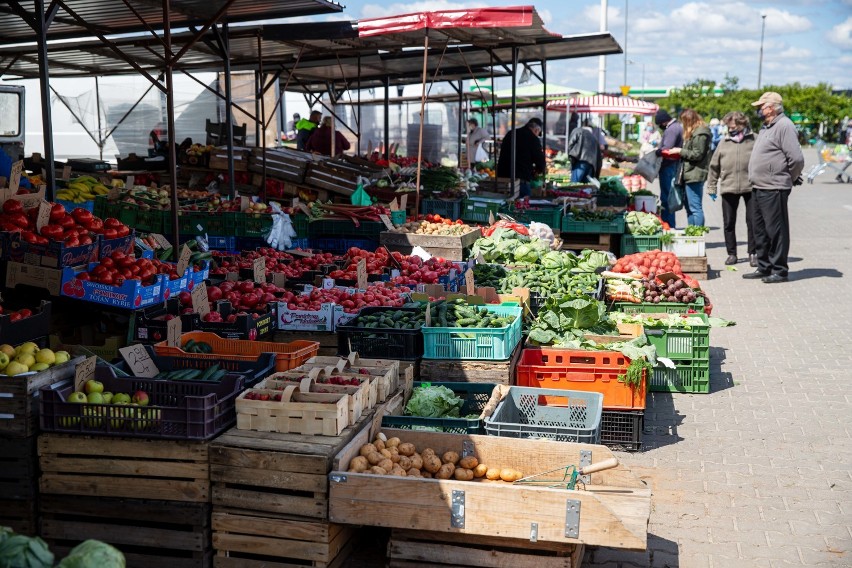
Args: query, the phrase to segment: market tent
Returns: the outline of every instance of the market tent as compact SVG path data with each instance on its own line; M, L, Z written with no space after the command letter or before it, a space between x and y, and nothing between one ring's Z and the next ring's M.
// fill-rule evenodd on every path
M550 101L547 106L548 110L565 111L569 109L573 112L603 114L628 114L651 115L655 114L659 107L657 104L626 97L618 97L606 95L595 95L588 97L579 97Z

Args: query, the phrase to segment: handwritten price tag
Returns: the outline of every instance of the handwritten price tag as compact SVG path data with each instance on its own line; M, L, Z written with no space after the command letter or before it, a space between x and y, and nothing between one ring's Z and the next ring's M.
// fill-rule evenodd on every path
M9 183L9 189L11 190L11 194L14 195L17 191L19 187L21 175L23 170L23 160L15 162L12 166Z
M138 344L120 348L119 352L130 368L132 376L147 378L152 378L158 374L159 370L147 351L143 345ZM178 317L177 321L180 321Z
M466 291L467 295L475 295L475 283L473 271L469 269L465 273L465 277Z
M250 197L246 196L241 196L240 199L240 212L244 212L248 210L251 202Z
M426 327L430 327L432 326L431 319L431 302L428 302L426 307L425 318L425 325Z
M175 317L175 318L167 322L167 346L172 347L180 347L180 340L182 333L182 321L180 317Z
M388 230L392 230L395 228L393 224L388 216L380 213L379 217L380 219L384 224Z
M97 357L93 356L85 359L85 360L78 364L75 370L75 381L74 379L75 391L83 392L83 385L89 380L94 378L96 365L97 361Z
M489 211L489 225L494 225L496 221L493 211Z
M202 318L210 313L210 309L206 285L204 282L195 287L191 293L192 306L194 311Z
M283 273L277 272L272 272L272 283L279 287L284 287L286 283L287 279Z
M126 178L125 186L130 189L134 188L135 182L135 176L131 175Z
M408 194L404 193L400 198L400 205L399 209L404 211L405 210L406 210L408 198Z
M266 284L266 260L267 260L265 256L261 256L255 259L254 259L252 268L253 272L253 278L256 283L262 284Z
M368 284L368 280L365 260L362 257L358 262L356 269L357 287L362 290L367 288Z
M64 180L68 180L71 178L72 172L72 168L70 165L66 165L63 167L62 174L62 179Z
M192 253L188 246L184 245L181 251L181 254L178 261L176 269L178 275L181 276L185 273L189 265L190 258Z
M168 249L173 247L170 242L164 235L155 233L151 235L156 243L163 249Z
M51 204L46 201L40 201L36 222L36 230L40 232L42 228L50 222Z

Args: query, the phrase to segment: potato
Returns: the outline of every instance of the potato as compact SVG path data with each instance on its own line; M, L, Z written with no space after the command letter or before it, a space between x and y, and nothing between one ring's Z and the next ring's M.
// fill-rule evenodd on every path
M394 465L390 472L389 473L394 476L407 476L406 471L397 465Z
M414 454L416 449L414 444L408 443L402 443L397 447L400 454L404 456L410 456Z
M459 460L459 455L457 452L449 451L444 453L441 459L443 463L455 465Z
M387 437L384 433L380 432L377 434L377 438L385 442L387 441Z
M424 478L433 478L433 474L431 472L425 471L421 471L421 477Z
M379 450L379 453L385 458L391 459L392 453L389 449L384 448L386 449Z
M453 464L449 463L447 464L443 464L435 475L435 478L440 479L450 479L453 475L455 468Z
M411 466L417 469L422 469L423 465L423 460L421 456L420 455L415 453L415 454L410 457L411 462Z
M412 466L412 462L410 458L406 456L402 455L404 456L400 456L400 460L399 460L398 464L402 469L407 470L411 468Z
M477 467L478 463L479 463L477 458L473 456L467 456L460 459L459 464L458 462L459 467L472 470Z
M456 480L465 481L471 481L473 478L473 471L469 469L460 467L454 470L454 476Z
M371 443L375 446L376 446L377 450L380 450L385 448L385 443L382 439L378 438Z
M392 448L391 455L390 459L395 463L399 463L400 459L404 456L402 456L397 452L392 450L395 450L395 448Z
M421 452L421 456L425 459L427 455L436 455L434 450L430 448L426 448Z
M475 478L481 478L485 476L487 471L488 471L488 467L484 464L479 464L474 468L473 472Z
M380 475L387 475L388 471L381 467L377 466L372 466L374 467L371 467L368 473L370 473Z
M499 480L501 476L501 470L497 468L491 468L486 471L485 477L489 480Z
M368 455L364 458L368 461L370 465L376 465L384 459L386 459L380 452L374 452ZM363 456L358 456L361 457Z
M394 447L398 446L401 442L399 438L397 437L392 437L385 442L385 446L388 448Z
M359 456L352 459L350 463L350 468L356 471L361 472L366 471L372 465L376 465L370 463L366 457ZM379 455L374 453L373 455Z
M368 443L361 446L359 453L360 455L365 457L374 452L378 451L375 445Z
M423 458L423 466L425 470L431 473L437 473L441 467L441 460L435 455L430 455Z
M394 464L390 459L385 458L380 461L377 465L387 471L389 471L393 468Z
M407 476L416 477L420 477L421 473L419 469L415 468L412 467L406 471L407 475Z
M510 468L503 468L500 473L500 478L504 481L508 482L512 482L522 478L523 476L521 472Z

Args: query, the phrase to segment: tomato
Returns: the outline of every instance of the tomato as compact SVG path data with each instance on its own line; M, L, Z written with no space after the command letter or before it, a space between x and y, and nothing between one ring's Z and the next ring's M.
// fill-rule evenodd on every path
M112 228L108 228L104 230L103 234L106 239L114 239L118 237L116 229Z
M51 207L50 218L50 222L55 223L60 219L65 216L66 212L65 208L62 204L54 203Z
M18 312L14 312L10 314L9 313L9 318L10 322L15 322L19 321L24 318Z
M80 242L78 238L76 237L67 237L69 238L65 238L64 242L65 246L70 247L75 247L80 246Z
M24 210L22 204L19 200L15 199L9 199L3 203L2 208L3 212L8 214L19 213L23 214Z
M55 224L48 224L43 226L40 232L43 236L52 240L62 240L64 231L62 226Z
M128 236L130 234L130 230L126 225L122 225L116 229L117 233L117 235L119 238Z
M122 225L122 224L118 219L114 218L108 218L103 221L103 223L105 228L117 229L118 227Z
M104 272L101 276L97 278L97 281L103 284L105 284L109 285L113 284L113 275L109 272Z
M64 228L72 228L76 225L74 218L67 214L56 221L56 223Z
M91 221L88 224L87 229L95 233L102 233L104 228L103 221L97 217L93 217ZM81 223L82 224L85 226L85 224Z
M90 281L91 277L89 273L87 272L81 272L76 275L76 279L83 281Z

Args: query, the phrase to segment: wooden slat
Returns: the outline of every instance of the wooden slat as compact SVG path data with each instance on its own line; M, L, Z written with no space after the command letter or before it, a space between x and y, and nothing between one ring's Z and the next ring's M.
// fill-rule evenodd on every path
M65 475L53 473L44 473L40 481L40 492L45 493L86 496L135 498L144 495L154 496L158 499L194 502L208 502L210 498L210 485L208 479L199 479L191 481L178 481L167 479L158 479L127 477L123 478L87 475Z
M41 469L45 472L55 472L71 474L76 473L82 474L172 478L207 479L209 475L209 466L205 463L169 461L152 461L128 459L114 459L69 458L44 455L40 460Z
M173 460L206 462L208 458L208 443L155 440L95 437L55 434L44 434L38 437L39 455L53 454L64 455L88 455L113 459L121 457L127 457L140 459L147 458L162 460Z
M323 519L328 518L328 500L324 494L320 497L282 495L278 494L229 488L217 484L213 486L212 501L215 507L238 508Z
M460 546L454 546L441 543L412 542L391 540L388 547L391 561L391 566L395 566L400 560L420 563L425 562L445 566L464 566L490 568L578 568L569 557L545 556L526 554L517 550L511 551L495 549L482 549Z
M158 568L162 567L175 568L210 568L214 565L212 551L185 553L185 556L169 556L165 550L154 550L150 555L136 552L122 551L126 562L126 568ZM71 549L79 543L65 545L52 545L51 550L57 558L62 558L68 555Z
M452 360L422 360L420 366L420 381L459 382L483 382L510 385L515 385L515 374L517 363L524 345L522 343L517 346L510 359L506 361L474 361Z
M278 450L261 440L228 438L228 440L217 439L217 444L238 443L242 446L246 445L246 440L250 440L259 449L248 449L244 447L230 447L222 445L212 445L210 451L211 477L212 481L221 481L220 475L223 469L216 466L252 469L271 472L292 472L296 473L324 475L329 471L332 448L327 455L309 455L283 450ZM281 445L290 448L285 443Z
M214 463L211 467L211 478L217 483L244 485L257 487L280 488L285 488L289 490L319 493L328 493L328 480L326 475L316 475L260 469L240 468L216 465Z
M206 527L210 525L210 508L209 504L143 499L81 499L76 496L44 494L39 501L39 510L44 517L65 518L82 518L86 519L99 518L106 518L116 521L134 520L140 526L145 523L152 523L158 525L185 525L191 527Z
M125 525L79 521L72 521L49 519L42 519L42 528L41 533L44 538L50 540L60 540L81 541L92 538L106 542L120 549L122 545L129 546L151 547L157 549L165 549L195 551L203 551L209 548L209 529L203 532L194 530L180 531L147 527L129 527Z
M249 511L241 512L217 510L212 515L212 530L223 533L248 534L253 535L323 543L327 544L342 531L351 531L351 528L340 525L287 516L256 515Z

